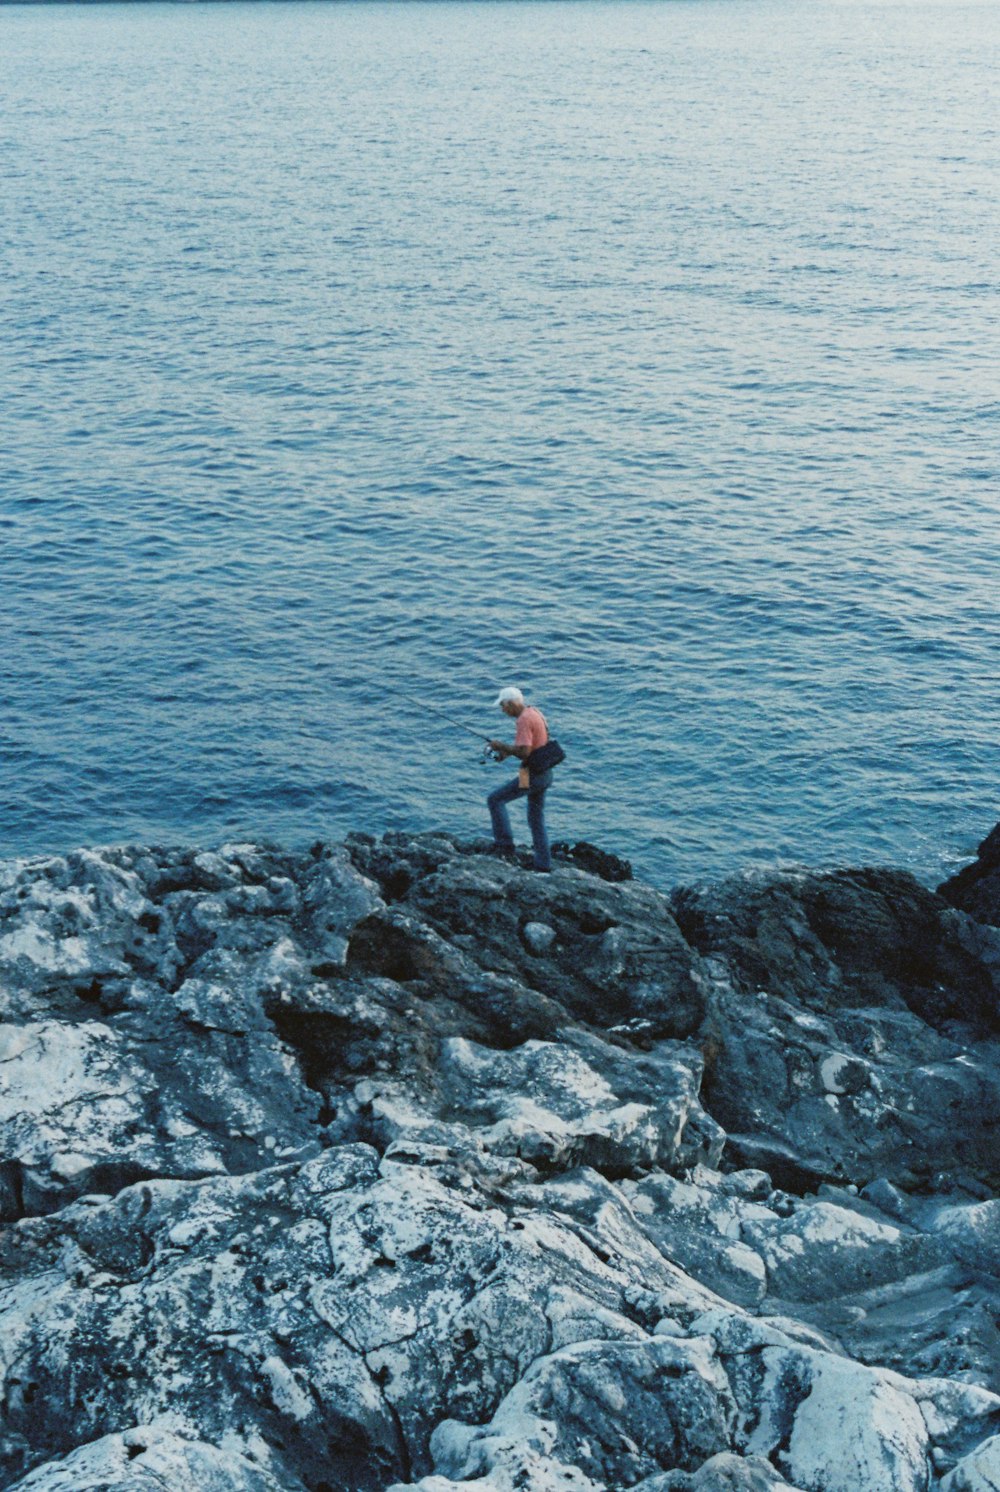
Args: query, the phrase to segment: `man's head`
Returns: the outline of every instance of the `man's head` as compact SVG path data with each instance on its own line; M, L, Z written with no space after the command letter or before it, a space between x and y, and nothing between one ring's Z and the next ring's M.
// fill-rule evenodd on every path
M520 689L509 685L501 690L495 702L508 716L517 717L525 707L524 697Z

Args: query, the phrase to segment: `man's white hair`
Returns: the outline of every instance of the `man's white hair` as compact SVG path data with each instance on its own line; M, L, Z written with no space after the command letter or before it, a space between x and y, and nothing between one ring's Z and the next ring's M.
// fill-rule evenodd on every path
M521 690L514 686L507 686L501 690L495 702L495 706L501 706L507 703L511 703L520 705L524 705L524 697Z

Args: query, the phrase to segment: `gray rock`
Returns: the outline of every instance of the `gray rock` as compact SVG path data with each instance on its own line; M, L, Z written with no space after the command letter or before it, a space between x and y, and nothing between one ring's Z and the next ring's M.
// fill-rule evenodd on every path
M5 862L0 868L0 1015L5 1019L48 1018L56 1014L85 1012L88 1004L99 1004L103 985L131 977L158 918L146 894L146 884L133 868L128 851L78 851L66 857Z
M772 1326L731 1315L704 1317L697 1325L712 1336L739 1405L737 1440L740 1450L767 1457L792 1484L832 1492L869 1492L875 1486L888 1492L926 1492L930 1460L930 1439L921 1409L905 1379L863 1367L841 1357L798 1344Z
M146 1116L155 1104L153 1075L130 1050L122 1035L98 1020L76 1025L52 1021L0 1027L0 1144L11 1185L8 1216L49 1211L83 1191L117 1189L140 1176L164 1173L201 1174L225 1169L218 1148L186 1121L178 1106L161 1105L159 1124L150 1127Z
M789 1302L829 1301L831 1297L850 1296L930 1269L941 1263L945 1253L933 1239L883 1220L878 1221L855 1209L818 1200L797 1207L791 1217L750 1220L743 1225L742 1236L758 1253L766 1270L768 1294Z
M525 924L521 931L522 938L529 951L539 955L547 953L551 948L557 937L556 930L545 923L532 921Z
M224 1449L191 1440L155 1426L140 1426L124 1432L108 1435L43 1465L15 1484L15 1492L140 1492L164 1492L164 1488L197 1488L199 1492L287 1492L291 1484L276 1477L268 1467L269 1455L266 1445L255 1445L245 1454L230 1444Z
M625 1300L640 1290L689 1293L682 1276L668 1267L623 1210L618 1222L622 1245L613 1252L553 1206L497 1205L464 1174L450 1187L419 1165L383 1162L367 1147L342 1147L304 1165L196 1182L154 1181L126 1189L110 1201L81 1201L50 1218L27 1220L7 1232L0 1261L8 1284L0 1352L6 1413L0 1444L0 1469L9 1481L67 1450L110 1433L126 1417L180 1416L190 1437L219 1446L233 1426L246 1425L284 1449L282 1459L298 1476L373 1488L429 1468L429 1436L445 1418L483 1424L540 1358L580 1341L647 1341ZM691 1282L691 1307L706 1305ZM677 1425L673 1437L701 1433Z
M629 881L633 877L631 862L582 840L572 845L565 842L555 842L552 846L553 857L558 860L564 860L594 875L611 882Z
M1000 1334L997 1330L995 1290L974 1280L964 1268L948 1263L930 1271L914 1273L866 1291L830 1295L829 1299L783 1306L819 1328L847 1354L867 1364L886 1366L912 1377L932 1376L949 1377L1000 1389Z
M727 1196L720 1188L700 1186L693 1180L681 1181L664 1174L654 1174L638 1182L623 1182L622 1189L648 1234L653 1238L664 1255L725 1299L747 1306L759 1306L767 1291L767 1274L762 1256L744 1240L743 1211L731 1194Z
M345 847L326 847L301 874L301 892L293 880L288 882L293 903L297 900L302 910L301 932L303 941L309 949L314 964L342 967L346 960L350 933L359 921L382 905L376 884L356 871Z
M112 849L0 866L0 1387L0 1486L87 1489L203 1486L210 1492L381 1492L388 1487L579 1492L629 1485L651 1492L918 1492L942 1476L956 1487L988 1485L1000 1419L1000 1318L995 1136L1000 1109L999 1040L989 1031L1000 935L888 871L748 878L668 899L647 887L587 874L580 856L539 878L442 835L393 835L298 853L245 843L212 850Z
M941 1482L941 1492L997 1492L1000 1487L1000 1434L987 1440L955 1467Z
M956 1205L931 1206L923 1208L923 1214L934 1233L944 1246L965 1264L978 1273L1000 1277L1000 1199L992 1199L976 1204L960 1203Z
M709 1458L695 1473L671 1472L651 1477L636 1485L635 1492L771 1492L775 1489L785 1489L789 1492L796 1492L765 1458L754 1456L742 1457L725 1452Z
M608 1175L624 1175L641 1167L666 1166L702 1159L707 1138L708 1159L718 1162L725 1137L702 1112L698 1099L701 1071L700 1055L635 1054L610 1048L597 1037L568 1031L561 1043L526 1042L512 1053L497 1053L454 1038L444 1043L441 1055L442 1085L447 1089L450 1114L475 1118L481 1144L498 1153L514 1153L545 1169L590 1166ZM692 1115L699 1125L693 1151L688 1136Z
M639 1477L667 1467L693 1468L720 1448L728 1448L735 1409L727 1381L709 1344L696 1340L660 1337L627 1341L584 1341L536 1360L502 1402L488 1425L472 1427L446 1421L434 1432L431 1448L436 1467L446 1476L462 1482L505 1469L512 1478L521 1470L525 1450L579 1469L597 1485L632 1485Z

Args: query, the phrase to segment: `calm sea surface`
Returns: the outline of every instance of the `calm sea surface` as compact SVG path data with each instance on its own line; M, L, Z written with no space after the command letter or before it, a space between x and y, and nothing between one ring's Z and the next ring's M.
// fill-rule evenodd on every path
M894 861L936 878L1000 817L998 581L1000 5L719 0L411 3L145 4L0 7L0 855L122 840L201 841L268 835L296 845L356 828L485 830L484 796L506 770L478 764L476 742L407 703L415 693L492 734L496 687L519 682L546 711L570 755L548 800L553 836L596 839L665 884L750 863Z

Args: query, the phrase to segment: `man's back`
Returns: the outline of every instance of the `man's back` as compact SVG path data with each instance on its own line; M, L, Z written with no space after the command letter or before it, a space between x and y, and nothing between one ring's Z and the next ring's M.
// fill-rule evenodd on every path
M527 746L530 753L548 741L548 734L546 722L540 711L535 707L529 705L524 707L517 719L514 746Z

